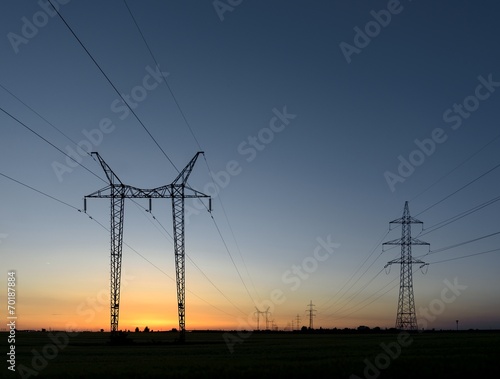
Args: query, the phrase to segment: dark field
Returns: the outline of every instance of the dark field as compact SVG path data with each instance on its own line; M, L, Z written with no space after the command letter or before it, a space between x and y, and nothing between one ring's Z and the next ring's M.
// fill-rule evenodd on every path
M13 378L22 377L18 371L23 365L25 369L24 378L184 378L188 377L229 378L349 378L353 374L361 378L426 378L430 377L449 378L453 377L484 378L497 377L500 372L500 332L489 331L433 332L400 335L396 332L315 334L297 333L275 333L255 332L241 339L236 333L231 333L234 350L232 354L223 338L224 332L188 332L185 345L174 344L176 333L130 333L129 338L136 344L117 346L108 346L109 333L83 333L70 337L63 332L52 332L54 340L50 339L49 333L35 332L18 332L16 336L16 375L7 369L8 364L4 358L0 377ZM7 347L7 333L0 333L3 346ZM2 348L3 357L8 357L8 348Z

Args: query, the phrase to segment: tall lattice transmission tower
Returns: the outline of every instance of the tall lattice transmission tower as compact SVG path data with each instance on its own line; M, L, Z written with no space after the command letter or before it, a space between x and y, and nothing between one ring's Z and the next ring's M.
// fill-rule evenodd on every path
M316 310L312 308L316 305L312 304L312 299L308 305L309 309L305 311L309 314L309 329L312 330L313 328L313 317L317 316L315 314Z
M84 209L86 213L86 198L109 198L111 202L111 286L110 302L111 316L111 334L112 340L119 335L118 325L119 317L122 256L124 211L124 200L131 198L145 198L150 200L150 212L151 210L151 199L162 198L170 198L172 202L173 232L177 293L178 318L179 322L179 342L185 342L185 244L185 208L184 204L186 198L209 198L209 204L208 211L211 212L211 205L210 196L188 187L187 181L197 159L204 152L198 152L178 175L171 184L151 189L142 189L124 184L111 169L96 151L90 154L99 161L109 181L107 186L86 196L84 202Z
M422 222L410 216L408 201L405 202L403 215L401 218L391 221L390 224L401 224L402 228L401 238L384 243L383 245L401 245L401 257L388 262L385 267L395 264L400 264L400 284L398 306L396 322L396 328L402 330L418 330L415 308L414 294L413 289L412 264L420 264L422 267L429 264L413 258L411 249L412 245L428 245L430 244L411 237L411 224L423 224Z

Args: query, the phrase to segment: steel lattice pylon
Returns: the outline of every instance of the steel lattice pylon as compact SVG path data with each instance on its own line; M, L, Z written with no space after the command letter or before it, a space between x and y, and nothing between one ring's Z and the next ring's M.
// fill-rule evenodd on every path
M111 271L110 275L111 285L111 294L110 298L111 306L111 332L114 333L118 331L119 308L122 260L123 232L124 208L124 199L118 191L113 191L117 193L111 200Z
M396 324L396 328L402 330L418 330L418 326L416 317L414 296L413 289L412 264L421 264L421 267L428 264L413 258L411 248L412 245L428 245L430 244L411 237L411 224L422 224L422 222L410 216L408 201L405 202L403 216L389 223L399 223L402 227L402 231L401 238L384 243L383 245L401 245L401 257L387 263L385 267L396 263L400 264L400 284Z
M174 250L176 272L178 313L181 343L185 340L185 247L184 224L184 198L209 198L211 197L187 186L187 181L197 159L202 152L197 153L171 184L153 189L143 189L123 184L97 152L92 152L93 156L97 157L109 181L109 185L85 197L85 211L87 198L111 198L111 302L110 306L111 312L111 333L113 338L118 331L121 274L123 235L124 205L125 198L172 198Z

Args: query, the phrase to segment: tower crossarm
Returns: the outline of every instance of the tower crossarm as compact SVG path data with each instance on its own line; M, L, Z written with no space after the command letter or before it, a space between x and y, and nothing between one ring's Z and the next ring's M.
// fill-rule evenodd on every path
M413 217L409 216L403 216L403 217L396 219L390 222L390 224L404 224L402 223L409 224L423 224L423 222Z
M427 242L425 242L415 238L411 238L409 243L407 242L406 242L405 238L400 238L393 240L383 243L383 245L400 245L404 244L419 245L431 245Z
M408 261L404 263L413 264L418 264L422 265L419 267L422 267L430 264L417 259L413 259L410 261ZM386 268L393 264L402 264L403 262L401 258L397 258L395 259L390 261L383 267Z
M420 240L415 238L411 238L411 244L414 245L430 245L430 243L423 241Z
M184 186L184 197L187 198L210 198L210 195L207 195L199 191L193 189L187 186Z

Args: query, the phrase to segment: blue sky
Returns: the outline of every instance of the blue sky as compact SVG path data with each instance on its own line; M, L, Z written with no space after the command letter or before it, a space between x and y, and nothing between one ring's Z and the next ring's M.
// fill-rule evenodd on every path
M221 12L212 1L126 1L161 69L156 66L123 1L75 1L59 2L59 11L122 96L130 96L135 113L178 169L182 169L201 146L207 158L198 160L189 182L195 189L212 191L210 173L221 180L213 203L215 224L206 212L195 212L191 201L186 234L187 254L203 272L187 261L187 327L235 327L251 319L256 306L265 307L275 289L283 292L281 304L273 304L272 319L284 329L298 313L305 321L305 306L312 300L317 309L316 327L394 326L396 316L399 266L379 274L386 262L398 257L398 248L383 252L379 243L399 237L400 229L389 231L389 221L400 217L406 200L411 212L428 228L498 196L499 172L495 170L475 180L498 164L499 53L496 2L354 1L244 1ZM124 183L149 188L171 183L177 172L137 119L126 111L121 99L58 16L51 15L45 2L7 1L0 14L1 85L50 122L51 126L1 87L0 106L44 138L46 142L1 111L0 172L80 209L84 196L106 185L82 166L70 167L60 149L68 154L80 147L98 151ZM0 224L2 267L17 270L21 292L19 307L27 325L60 327L70 321L85 329L109 325L107 305L96 310L95 319L82 318L82 303L109 287L109 233L78 211L34 192L1 176ZM158 329L176 327L173 245L166 232L172 233L170 201L156 201L152 216L128 200L125 212L125 242L134 248L124 247L123 270L132 278L122 294L121 322L125 325L157 321ZM499 251L430 265L426 274L414 272L416 310L439 300L445 283L456 280L467 288L432 320L428 327L453 328L457 318L465 328L500 328L498 285ZM432 251L498 232L498 201L420 238L428 242ZM499 248L499 235L493 236L421 258L431 263ZM88 200L88 213L105 226L109 226L109 203L105 200ZM340 246L322 262L313 257L319 240L329 237ZM294 291L290 272L307 262L310 271ZM97 176L104 177L99 164L84 154L77 159ZM347 56L341 48L349 44L355 53ZM175 101L158 71L165 73ZM415 257L429 251L415 246ZM400 168L402 160L415 164ZM390 185L386 177L400 178ZM140 308L145 315L131 317ZM422 229L414 225L414 236Z

